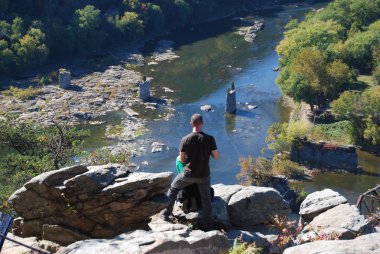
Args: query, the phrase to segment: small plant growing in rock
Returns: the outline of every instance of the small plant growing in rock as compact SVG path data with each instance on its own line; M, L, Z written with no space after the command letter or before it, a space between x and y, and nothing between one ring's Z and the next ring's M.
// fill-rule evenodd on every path
M293 246L298 234L300 233L302 229L302 225L298 225L295 221L288 220L290 219L285 216L282 216L276 215L272 217L268 223L269 226L275 229L279 232L279 234L277 238L272 244L277 245L282 252L285 248L287 248Z
M249 243L243 242L242 237L242 236L235 238L233 245L233 247L229 250L228 254L259 254L263 253L261 248L257 248L255 244L256 243L247 244Z

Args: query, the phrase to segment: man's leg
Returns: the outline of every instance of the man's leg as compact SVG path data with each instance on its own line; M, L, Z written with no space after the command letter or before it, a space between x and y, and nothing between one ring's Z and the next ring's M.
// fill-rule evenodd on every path
M193 183L191 182L187 182L183 180L184 175L182 171L180 174L178 174L172 183L170 188L167 194L170 200L169 206L164 210L164 215L168 216L172 214L173 207L178 193L180 190Z
M203 229L206 231L211 230L213 229L212 212L211 202L210 191L210 182L209 180L206 182L202 183L198 183L198 186L201 198L203 214L202 215L202 219Z

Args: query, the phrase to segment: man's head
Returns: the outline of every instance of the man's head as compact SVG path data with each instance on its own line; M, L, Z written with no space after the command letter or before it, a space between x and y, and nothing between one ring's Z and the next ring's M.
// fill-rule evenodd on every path
M191 118L190 123L192 127L201 128L203 124L203 120L202 115L201 115L197 113L197 114L192 115Z

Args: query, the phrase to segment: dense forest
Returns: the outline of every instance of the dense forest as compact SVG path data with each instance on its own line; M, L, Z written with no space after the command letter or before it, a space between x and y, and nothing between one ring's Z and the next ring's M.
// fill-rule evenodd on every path
M234 10L242 9L246 4L257 5L266 1L256 0L155 0L148 1L130 0L0 0L0 74L13 74L18 71L27 70L41 65L52 59L59 57L65 57L96 52L112 45L123 43L129 43L138 39L161 33L166 30L192 23L203 21L217 15L231 14Z
M374 145L380 144L380 20L380 0L335 0L323 9L315 11L307 15L304 21L291 20L286 27L285 37L277 47L277 51L280 56L280 63L281 71L277 81L282 91L298 102L302 101L310 105L311 110L317 114L330 108L336 122L331 125L320 127L336 133L352 132L352 139L356 142ZM332 126L338 127L334 132Z

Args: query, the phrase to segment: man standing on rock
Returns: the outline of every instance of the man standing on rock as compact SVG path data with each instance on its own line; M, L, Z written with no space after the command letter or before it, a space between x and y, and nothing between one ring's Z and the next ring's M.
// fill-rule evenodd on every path
M172 183L167 195L171 201L168 207L164 210L163 214L167 220L172 214L173 207L178 193L180 190L194 183L198 184L203 209L202 220L203 228L205 231L212 230L213 226L212 217L211 199L210 194L210 172L209 161L210 155L215 159L219 159L219 154L214 137L203 132L202 133L203 119L200 114L195 114L191 117L190 124L192 128L192 132L182 138L179 149L180 149L180 161L187 164L184 169L180 174L179 173Z

